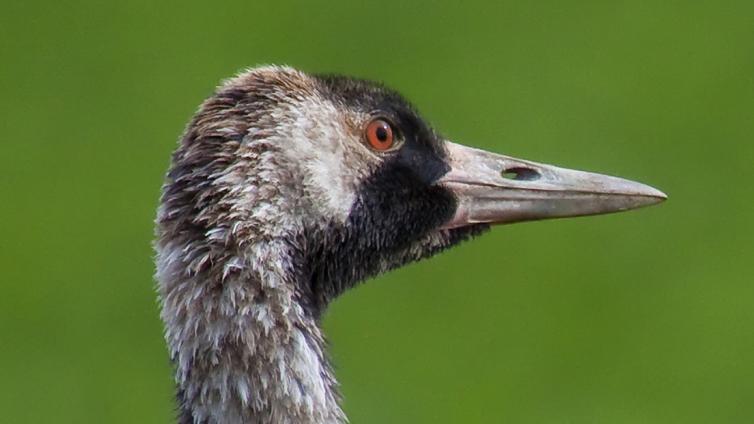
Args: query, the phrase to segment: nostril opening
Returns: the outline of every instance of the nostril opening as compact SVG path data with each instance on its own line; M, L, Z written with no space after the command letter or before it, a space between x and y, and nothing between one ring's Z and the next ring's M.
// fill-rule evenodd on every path
M501 172L501 176L506 179L512 180L525 181L533 181L539 179L541 176L536 170L528 168L522 167L514 167L505 169Z

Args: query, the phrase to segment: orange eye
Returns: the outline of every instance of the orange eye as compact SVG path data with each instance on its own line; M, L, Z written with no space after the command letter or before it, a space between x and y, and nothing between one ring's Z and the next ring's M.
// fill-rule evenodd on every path
M368 124L366 128L366 138L370 146L374 149L380 151L385 151L391 148L394 143L394 136L393 129L389 123L382 119L375 119Z

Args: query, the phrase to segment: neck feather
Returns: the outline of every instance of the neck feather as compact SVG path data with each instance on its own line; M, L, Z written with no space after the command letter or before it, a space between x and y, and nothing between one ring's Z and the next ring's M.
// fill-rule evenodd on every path
M346 419L338 404L337 384L327 359L323 334L311 309L306 307L297 288L306 286L297 282L295 257L288 242L275 238L233 250L226 247L214 249L209 245L185 240L159 241L157 246L159 290L167 341L176 369L181 423L260 423L305 424L344 423Z

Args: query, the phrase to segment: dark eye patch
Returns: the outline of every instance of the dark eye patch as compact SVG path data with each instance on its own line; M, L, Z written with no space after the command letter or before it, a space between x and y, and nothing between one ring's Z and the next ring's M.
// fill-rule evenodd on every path
M382 116L390 120L397 132L396 136L403 140L406 145L419 144L423 145L427 148L427 152L444 158L444 151L441 147L440 137L433 131L410 103L397 92L378 83L366 80L336 75L316 75L315 80L319 82L321 94L338 105L371 116Z

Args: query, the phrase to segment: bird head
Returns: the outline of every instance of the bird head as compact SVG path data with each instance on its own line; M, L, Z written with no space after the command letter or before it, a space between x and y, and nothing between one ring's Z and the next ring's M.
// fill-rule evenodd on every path
M278 266L300 274L298 291L317 312L331 299L358 281L412 261L427 257L497 224L620 211L657 203L666 195L648 186L623 179L546 165L467 147L449 141L432 128L402 96L380 84L346 77L310 75L286 67L264 67L247 71L225 82L202 106L189 125L176 153L164 189L158 229L160 236L201 247L203 254L196 254L195 272L224 257L226 274L234 272L233 259L242 267L243 258L263 244L273 243L287 252L288 261ZM264 261L264 255L257 254L254 260Z

